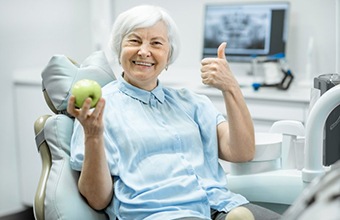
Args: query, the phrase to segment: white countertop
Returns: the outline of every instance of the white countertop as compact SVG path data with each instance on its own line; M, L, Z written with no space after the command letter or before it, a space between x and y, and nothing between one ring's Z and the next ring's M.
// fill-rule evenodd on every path
M19 69L14 71L13 76L13 83L15 84L32 85L41 86L42 82L41 74L43 70L43 68L32 68L28 69Z
M256 91L251 87L245 87L241 88L241 90L243 94L246 99L250 99L273 100L277 101L304 102L309 103L310 97L310 88L309 88L293 86L286 90L280 90L276 88L260 88L260 89ZM205 94L209 96L222 96L221 92L217 89L202 85L194 89L194 91L200 93Z

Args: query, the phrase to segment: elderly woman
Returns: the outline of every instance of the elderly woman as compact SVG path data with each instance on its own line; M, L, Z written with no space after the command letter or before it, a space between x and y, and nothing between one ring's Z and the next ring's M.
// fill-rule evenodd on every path
M121 77L103 88L103 95L94 110L90 109L90 101L89 97L80 110L75 107L75 96L69 99L68 112L76 118L71 145L71 165L73 169L81 171L78 185L80 193L85 197L91 207L98 210L104 209L111 218L135 220L140 219L225 219L230 211L240 206L248 207L248 216L267 215L270 220L279 215L251 204L242 196L227 190L226 177L217 158L234 162L250 161L254 155L254 132L251 118L237 82L234 77L225 58L225 42L220 45L217 58L209 58L202 60L201 74L203 83L221 90L223 95L228 116L228 122L214 107L207 97L193 93L187 89L175 89L164 87L158 79L160 73L175 61L179 48L178 31L174 22L164 10L155 6L138 6L118 15L112 30L111 46L123 69ZM267 218L260 216L262 220Z

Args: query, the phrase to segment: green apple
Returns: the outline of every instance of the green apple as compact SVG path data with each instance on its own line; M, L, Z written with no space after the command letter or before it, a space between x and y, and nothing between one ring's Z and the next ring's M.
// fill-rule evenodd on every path
M97 103L101 97L102 94L101 87L96 81L87 79L83 79L78 81L73 85L71 92L75 97L75 106L79 108L81 108L82 107L84 102L88 97L91 98L91 108L95 107Z

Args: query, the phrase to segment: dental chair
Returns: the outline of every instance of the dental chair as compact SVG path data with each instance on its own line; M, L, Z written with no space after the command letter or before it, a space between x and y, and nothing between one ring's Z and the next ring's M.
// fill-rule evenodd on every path
M70 149L69 149L73 126L74 119L67 114L67 101L70 95L70 90L75 82L81 79L91 79L95 80L102 86L116 79L103 52L97 51L84 60L84 62L80 65L66 57L62 55L56 55L52 57L47 66L42 73L42 88L46 103L50 108L54 114L41 116L36 121L34 125L34 129L36 137L36 144L42 160L42 170L35 197L34 204L34 215L37 220L64 219L101 220L108 219L104 212L96 211L89 207L85 200L78 191L77 185L79 176L79 172L72 170L69 163Z
M74 119L67 114L67 102L70 95L70 91L74 83L81 79L94 79L102 86L116 79L103 52L99 51L91 55L80 65L63 55L57 55L53 56L42 73L42 88L45 100L47 104L53 113L52 115L44 115L38 118L34 125L34 129L36 137L36 145L42 160L42 170L35 197L34 204L34 215L37 220L65 219L100 220L108 219L104 212L97 211L88 206L86 201L79 192L77 185L79 176L79 172L72 170L69 163L70 151L69 147L73 128ZM257 144L257 155L253 162L257 164L252 172L263 173L273 166L276 167L281 153L281 135L273 134L278 140L272 151L266 151L266 145ZM250 193L256 191L251 183L246 187L242 184L238 184L240 177L249 175L249 168L247 164L234 164L232 170L232 174L237 176L234 181L230 175L228 179L231 186L231 190L244 194L253 201L259 202L263 201L268 202L263 196ZM268 163L260 160L273 159Z

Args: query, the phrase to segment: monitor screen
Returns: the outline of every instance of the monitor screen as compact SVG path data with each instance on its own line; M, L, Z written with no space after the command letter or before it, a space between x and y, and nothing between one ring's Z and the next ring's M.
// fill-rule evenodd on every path
M225 41L227 42L226 56L229 61L248 61L257 56L269 56L285 52L287 38L288 24L288 16L289 2L277 2L275 3L243 3L211 5L206 5L205 9L204 26L204 34L203 57L217 56L217 49L220 44Z

